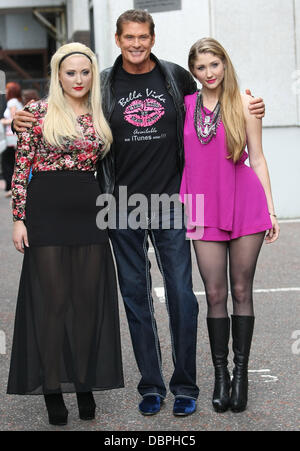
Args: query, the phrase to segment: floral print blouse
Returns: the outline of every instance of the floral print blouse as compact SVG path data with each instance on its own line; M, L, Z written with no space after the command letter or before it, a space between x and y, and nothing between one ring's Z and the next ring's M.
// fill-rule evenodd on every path
M18 133L18 142L16 152L16 159L14 172L12 182L12 195L13 221L26 220L25 210L28 180L31 168L33 174L40 171L76 170L85 171L96 171L96 165L103 149L103 143L96 134L93 124L92 117L89 113L77 117L79 128L82 132L82 138L70 141L66 140L63 148L58 148L50 145L43 139L42 127L43 121L47 111L47 102L43 101L39 101L26 106L25 110L33 114L37 120L33 127L22 133Z

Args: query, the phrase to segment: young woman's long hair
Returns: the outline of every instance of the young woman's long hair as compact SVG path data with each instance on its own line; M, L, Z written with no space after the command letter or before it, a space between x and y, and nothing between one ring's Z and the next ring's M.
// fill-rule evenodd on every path
M225 72L220 99L222 119L226 132L228 154L228 158L232 158L235 163L239 160L246 144L246 128L242 101L235 70L229 56L226 51L219 42L212 38L203 38L195 43L190 49L188 62L190 71L195 77L194 69L194 65L199 54L204 53L211 53L221 59L225 66Z
M69 43L59 48L53 56L51 60L51 75L49 92L47 101L48 107L43 126L43 131L45 139L50 145L61 147L66 139L72 139L81 138L77 126L76 115L66 100L59 79L59 68L60 62L64 56L72 52L81 52L87 55L91 59L92 83L87 102L87 107L93 118L93 123L96 133L104 143L103 154L108 151L113 140L111 130L104 116L101 103L100 78L97 60L95 54L86 46L80 43Z

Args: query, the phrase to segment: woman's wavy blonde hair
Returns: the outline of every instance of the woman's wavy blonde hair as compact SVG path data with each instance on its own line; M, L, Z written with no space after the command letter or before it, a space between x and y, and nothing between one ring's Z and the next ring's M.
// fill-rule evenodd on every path
M111 130L104 116L101 103L100 78L97 60L95 54L86 46L80 43L74 42L62 46L56 51L51 60L51 74L49 92L47 100L48 104L48 108L43 125L43 131L46 141L50 144L58 147L62 146L66 138L72 140L81 137L77 125L76 116L73 110L66 100L59 79L60 62L65 55L74 52L81 52L87 55L91 59L92 83L87 102L87 107L93 118L93 124L97 135L104 142L103 155L109 150L113 139Z
M222 119L226 132L227 145L228 151L228 158L231 158L235 163L240 159L246 144L246 127L241 96L236 73L230 58L226 51L218 41L212 38L202 38L195 43L191 48L189 53L188 64L191 72L195 77L194 66L199 54L204 53L210 53L216 56L222 60L225 66L225 72L220 99Z

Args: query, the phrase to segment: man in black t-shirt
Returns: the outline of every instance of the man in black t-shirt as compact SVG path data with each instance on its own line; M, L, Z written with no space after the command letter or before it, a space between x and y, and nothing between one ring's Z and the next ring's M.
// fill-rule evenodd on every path
M162 402L166 395L166 385L163 377L160 346L155 318L151 287L150 263L147 254L149 237L154 248L158 264L164 280L166 305L169 316L174 370L169 387L175 398L173 414L178 415L189 415L195 411L199 390L196 384L196 346L198 303L192 289L190 244L185 238L185 229L172 227L174 219L182 213L180 202L163 211L151 209L151 195L156 194L178 195L183 162L182 130L183 126L183 96L195 92L196 85L189 73L175 64L159 61L150 53L155 41L153 20L148 13L130 11L123 14L117 22L116 42L122 53L113 67L102 74L103 101L112 130L114 139L112 153L114 161L114 196L119 201L119 187L126 187L128 197L143 194L148 201L146 212L140 209L145 216L145 226L137 229L118 227L109 231L117 263L120 288L124 300L135 356L142 377L137 389L144 398L139 405L140 412L146 416L159 412ZM120 204L117 212L123 219L129 215L130 207L124 213ZM171 222L171 228L164 228L162 221L167 214ZM156 219L156 227L152 226Z

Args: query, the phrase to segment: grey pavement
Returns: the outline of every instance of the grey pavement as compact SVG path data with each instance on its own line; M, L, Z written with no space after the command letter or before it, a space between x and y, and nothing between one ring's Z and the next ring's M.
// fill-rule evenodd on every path
M197 360L197 379L200 389L197 412L190 417L176 418L172 415L173 397L169 392L160 414L153 417L142 417L136 408L140 399L136 389L139 377L134 358L124 309L120 297L120 309L124 370L126 387L123 389L96 393L95 398L98 406L96 419L90 423L79 420L74 393L65 395L66 403L69 410L69 421L67 427L57 428L49 425L42 396L18 396L6 395L6 389L9 367L17 292L23 256L15 251L11 239L12 224L10 206L1 189L0 194L0 414L0 431L54 431L58 430L73 431L265 431L295 431L300 429L299 373L300 359L300 221L281 223L281 240L271 245L264 245L258 264L255 281L255 306L256 324L249 367L249 401L247 410L239 415L228 412L219 415L212 410L211 401L213 382L213 371L206 328L206 304L201 281L193 255L194 287L200 306ZM170 379L172 371L171 347L167 312L162 291L163 283L153 254L150 250L149 254L152 264L154 302L163 358L163 368L166 384ZM232 353L230 353L230 367L232 370Z

